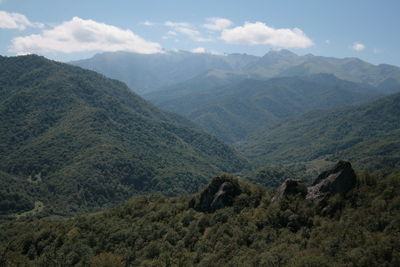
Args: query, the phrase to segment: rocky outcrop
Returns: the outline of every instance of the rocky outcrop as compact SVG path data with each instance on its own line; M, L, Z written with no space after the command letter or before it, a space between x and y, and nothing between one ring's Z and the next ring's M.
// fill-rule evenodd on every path
M271 200L271 202L275 202L280 200L285 197L288 196L300 195L301 197L305 197L307 193L307 189L306 185L300 182L300 180L294 179L287 179L277 190L276 194L274 196Z
M202 192L192 198L189 203L189 207L202 212L214 212L215 210L223 208L227 206L231 206L235 197L241 193L241 189L237 181L231 177L225 175L213 178L212 180Z
M315 201L322 200L337 194L344 195L356 186L357 181L356 179L356 175L350 163L346 161L339 161L332 169L322 172L309 188L298 180L292 179L287 179L278 189L271 202L275 202L287 196L295 195L299 195L309 200Z
M308 192L306 198L310 200L320 200L337 194L344 195L349 191L355 187L357 182L355 173L350 163L346 161L339 161L333 168L324 172L320 174L314 182L311 187L308 188Z

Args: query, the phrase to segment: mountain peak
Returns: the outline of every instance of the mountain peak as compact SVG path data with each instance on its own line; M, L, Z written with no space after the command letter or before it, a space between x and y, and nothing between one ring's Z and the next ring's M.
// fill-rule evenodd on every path
M275 56L284 57L290 57L295 58L293 57L298 57L298 55L286 49L283 49L279 50L271 50L263 56L263 58L268 57L272 57L270 56L277 57Z
M264 63L261 64L273 65L278 64L294 64L299 59L298 55L288 50L283 49L281 50L271 50L263 56L260 60L260 61Z

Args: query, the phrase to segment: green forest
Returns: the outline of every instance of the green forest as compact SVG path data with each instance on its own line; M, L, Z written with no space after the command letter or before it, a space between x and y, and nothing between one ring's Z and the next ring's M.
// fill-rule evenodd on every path
M0 57L0 132L0 186L1 215L14 216L16 212L23 212L31 209L36 201L44 203L43 216L51 214L62 215L89 211L126 200L135 194L159 192L169 195L195 192L212 176L224 172L238 172L249 166L247 160L232 148L213 136L207 134L189 121L174 114L162 111L145 101L130 90L125 84L88 70L48 60L42 57L31 55L23 57Z
M267 193L264 188L229 175L213 178L229 180L238 185L241 192L233 200L230 205L212 212L201 212L189 207L191 196L167 197L160 195L148 195L135 197L123 205L96 213L68 218L47 218L42 220L5 222L0 225L0 265L5 266L61 266L65 265L86 266L398 266L400 262L400 197L398 193L400 189L399 171L389 172L357 173L357 186L344 196L334 195L322 204L303 199L300 194L287 195L278 202L271 203L271 194Z
M274 52L262 59L244 56L189 56L189 65L204 59L200 67L203 73L196 77L194 69L178 69L191 77L147 96L160 98L152 104L135 93L124 83L83 68L33 55L0 58L0 266L316 266L400 266L400 95L380 88L382 82L399 74L398 70L388 73L380 67L370 68L358 62L376 76L372 81L356 72L347 73L341 69L350 60L339 60L331 72L315 73L312 66L323 64L316 58L299 57L286 51ZM155 63L148 62L143 54L137 64L167 67L169 55L154 56ZM171 67L171 72L157 73L160 81L172 83L178 70ZM267 69L277 73L297 73L293 76L261 77L256 75ZM301 65L284 65L290 58ZM141 82L139 75L131 82ZM341 80L352 74L354 79ZM155 80L149 90L158 86Z

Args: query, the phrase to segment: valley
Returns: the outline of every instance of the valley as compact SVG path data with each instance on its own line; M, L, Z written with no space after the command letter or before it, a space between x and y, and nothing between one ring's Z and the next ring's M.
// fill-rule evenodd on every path
M338 58L298 54L282 49L270 51L262 57L243 54L221 54L169 51L145 54L122 51L100 53L90 58L63 63L33 54L0 58L0 266L365 266L399 266L400 174L400 67L385 64L375 65L356 58Z
M160 0L136 1L64 1L0 0L0 267L376 267L399 267L400 263L400 38L398 33L400 0L311 1L303 0L202 1Z

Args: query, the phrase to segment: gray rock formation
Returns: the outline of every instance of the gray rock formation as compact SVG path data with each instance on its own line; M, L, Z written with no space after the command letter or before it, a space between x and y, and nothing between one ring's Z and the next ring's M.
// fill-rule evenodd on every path
M337 194L344 195L356 186L357 182L357 178L355 172L351 166L350 162L340 160L332 169L325 171L319 175L312 185L308 188L308 192L306 198L312 200L319 200L327 197L332 196Z
M278 188L276 193L270 202L275 202L280 200L286 196L295 195L299 195L309 200L316 201L326 199L326 198L337 194L344 195L349 191L355 187L357 182L355 173L350 163L346 161L339 161L332 169L322 172L316 179L310 187L306 187L306 185L295 179L288 179Z
M271 202L275 202L280 200L285 197L291 195L289 196L299 195L303 197L305 197L307 193L307 188L305 184L300 182L300 180L294 179L287 179L277 190L276 194L274 196L271 200Z
M231 206L235 197L241 193L240 187L237 181L226 175L224 175L217 177L213 178L212 180L202 192L191 199L189 203L189 207L202 212L214 212L215 210L223 208L227 206Z

